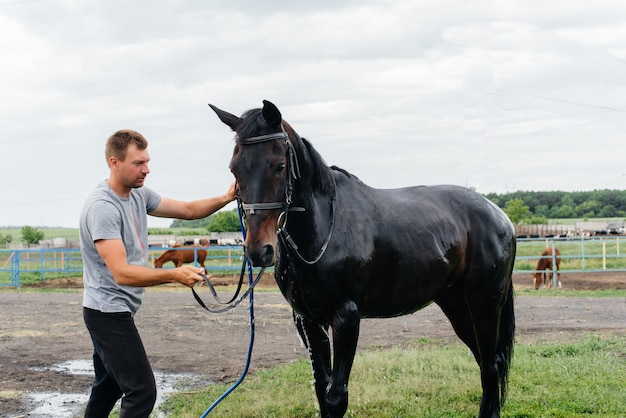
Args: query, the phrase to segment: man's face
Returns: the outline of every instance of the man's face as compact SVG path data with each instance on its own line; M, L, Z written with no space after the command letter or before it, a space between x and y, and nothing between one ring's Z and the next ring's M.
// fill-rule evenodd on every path
M143 187L146 176L150 171L148 165L150 158L147 149L141 150L137 149L136 145L131 144L128 148L126 157L124 161L117 160L116 165L119 175L119 179L126 187L133 188Z

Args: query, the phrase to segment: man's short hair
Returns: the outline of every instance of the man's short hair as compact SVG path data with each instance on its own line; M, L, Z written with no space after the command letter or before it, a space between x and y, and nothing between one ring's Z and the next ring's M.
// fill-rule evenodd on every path
M110 158L114 157L121 161L124 161L126 157L129 145L134 144L140 150L147 149L148 143L144 136L136 131L128 129L122 129L111 135L107 140L105 150L105 155L108 164Z

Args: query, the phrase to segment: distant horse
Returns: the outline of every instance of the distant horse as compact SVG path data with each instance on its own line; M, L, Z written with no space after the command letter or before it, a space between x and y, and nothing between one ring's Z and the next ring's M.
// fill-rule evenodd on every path
M393 317L412 313L434 302L442 308L460 339L468 345L480 367L483 392L479 417L498 417L506 392L507 377L512 356L515 324L511 275L516 251L515 231L507 216L495 205L479 194L465 188L454 186L414 187L384 190L371 188L343 169L328 166L310 143L295 132L272 103L264 101L263 109L248 110L241 118L210 105L221 120L237 133L230 168L236 179L248 229L244 245L245 254L254 266L264 267L274 265L276 282L293 309L296 328L309 351L315 382L315 389L322 417L343 417L348 405L348 383L357 345L361 317ZM380 142L379 147L393 147L393 142ZM327 331L331 327L332 349Z
M183 249L177 249L167 250L160 255L154 262L154 268L162 268L164 264L171 261L178 267L183 266L183 263L193 263L195 259L195 253L197 253L197 262L203 267L205 267L204 263L207 256L207 250L200 248L209 246L208 240L201 239L198 246L190 245L181 246L180 244L175 244L171 246L174 248L185 248Z
M533 275L534 289L537 290L542 284L550 288L552 287L553 279L553 258L552 247L547 247L542 253L539 259L535 270L538 270ZM560 270L559 272L561 261L559 249L555 247L554 250L554 257L557 273L557 286L562 287L560 276Z

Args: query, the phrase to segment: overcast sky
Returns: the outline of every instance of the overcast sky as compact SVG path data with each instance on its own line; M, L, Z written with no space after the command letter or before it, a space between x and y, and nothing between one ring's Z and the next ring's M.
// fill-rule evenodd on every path
M124 1L114 0L0 0L0 226L77 226L80 209L87 194L109 174L103 154L106 137L121 127L141 131L150 141L151 171L146 184L161 194L176 199L189 200L223 193L233 178L228 170L233 134L207 106L208 102L237 115L262 105L263 98L274 102L297 132L311 141L328 163L347 169L372 186L385 188L448 183L472 187L482 193L516 191L626 189L626 2L611 0L586 1L364 0L271 1L241 0ZM150 218L149 227L168 226L172 221Z

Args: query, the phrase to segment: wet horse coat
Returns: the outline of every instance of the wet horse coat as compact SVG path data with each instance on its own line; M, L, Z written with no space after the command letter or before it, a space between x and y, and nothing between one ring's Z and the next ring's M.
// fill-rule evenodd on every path
M254 266L275 266L275 277L280 290L293 309L295 324L309 351L315 380L315 388L322 417L343 417L348 405L348 381L356 349L361 317L391 317L413 313L434 301L442 308L460 338L468 345L480 367L483 393L479 417L498 417L501 403L504 399L509 366L512 355L515 324L511 275L515 256L514 228L504 213L484 197L468 189L456 186L410 187L399 189L376 189L366 185L353 175L337 167L328 167L310 143L295 132L272 103L265 101L263 109L252 109L240 117L211 106L221 120L236 132L236 142L230 167L237 180L248 229L243 249Z

